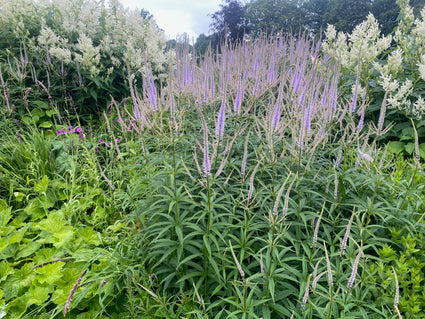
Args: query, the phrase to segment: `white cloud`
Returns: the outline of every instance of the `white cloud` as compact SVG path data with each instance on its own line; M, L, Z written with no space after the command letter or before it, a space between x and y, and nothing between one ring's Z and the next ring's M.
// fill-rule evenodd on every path
M219 5L224 1L218 0L204 0L200 1L186 0L120 0L125 7L135 8L148 10L154 17L159 27L165 30L166 35L173 39L179 34L187 33L191 38L196 37L202 33L209 34L209 27L211 20L208 14L211 14L220 9Z

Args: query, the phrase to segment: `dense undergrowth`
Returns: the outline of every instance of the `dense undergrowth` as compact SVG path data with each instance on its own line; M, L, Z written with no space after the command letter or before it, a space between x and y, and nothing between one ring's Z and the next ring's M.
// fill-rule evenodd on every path
M21 86L21 110L6 107L10 101L19 101L19 94L8 100L11 83L4 73L0 141L0 317L9 318L406 318L425 318L424 284L424 218L423 121L403 107L386 112L386 99L396 95L384 88L360 88L371 74L365 66L360 72L323 52L321 44L305 37L275 36L235 45L223 44L220 55L209 52L198 61L185 43L176 49L176 62L159 89L151 75L143 74L143 89L129 85L131 98L118 102L112 99L95 121L84 121L53 98L46 86L31 98ZM398 98L417 106L423 82L419 65L409 73L417 89ZM380 37L369 39L374 56L383 66L388 60L373 49ZM344 50L354 56L355 41L365 42L352 35L352 47ZM354 95L348 94L354 84Z

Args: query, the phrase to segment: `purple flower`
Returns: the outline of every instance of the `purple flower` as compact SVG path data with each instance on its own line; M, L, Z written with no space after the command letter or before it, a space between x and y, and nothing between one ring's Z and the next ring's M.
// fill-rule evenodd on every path
M95 153L99 153L99 151L97 147L93 148L95 149Z
M79 127L78 126L75 130L75 132L80 133L82 132L82 129Z
M222 138L224 134L225 118L225 104L224 100L223 100L218 114L216 128L216 132L215 132L217 140L219 137L220 139Z
M103 143L104 142L103 139L99 139L99 143Z
M120 123L121 121L120 117L119 119L118 117L117 122Z
M106 145L109 146L112 144L108 142L107 141Z
M275 132L278 129L280 120L281 112L281 108L279 102L275 107L273 114L272 121L272 128Z
M120 138L116 138L115 141L119 143L121 140Z

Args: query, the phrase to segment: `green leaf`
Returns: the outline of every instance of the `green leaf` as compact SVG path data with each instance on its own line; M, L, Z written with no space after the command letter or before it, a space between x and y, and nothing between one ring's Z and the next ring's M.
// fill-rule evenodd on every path
M45 193L47 190L49 183L49 179L46 175L39 181L41 182L35 183L34 187L34 191L41 193Z
M11 208L9 207L2 208L0 208L0 226L6 226L9 221L11 217Z
M54 109L50 110L47 110L46 113L47 116L50 117L53 115L57 114L57 111Z
M57 248L65 247L73 238L74 240L74 228L71 226L65 226L61 228L61 229L54 233L53 238L54 236L53 245Z
M27 297L28 301L28 305L37 304L35 305L40 305L44 303L49 297L49 293L51 293L53 289L51 287L33 286L32 285L25 295Z
M36 278L39 283L42 284L46 283L50 285L54 284L55 282L59 280L62 276L61 270L65 264L64 262L59 261L57 262L51 263L39 268L36 268L35 270L37 274Z
M392 141L388 143L388 149L390 153L393 153L398 154L404 151L404 149L405 143L397 141Z
M40 125L39 123L39 127L44 128L48 128L52 127L52 123L47 121L44 121L46 122L42 122Z
M424 160L425 158L425 143L423 143L419 145L419 150L420 158L421 156Z
M85 244L92 244L97 246L101 244L100 237L99 233L95 232L92 228L88 227L78 228L78 233L82 238Z
M18 260L29 256L36 252L40 247L41 245L41 243L34 241L30 241L30 242L23 244L20 247L20 249L17 255L16 254L16 259Z
M406 152L410 155L414 151L415 147L415 143L412 142L407 144L406 143L405 148Z
M12 268L8 262L4 261L3 261L1 262L0 263L0 282L4 281L7 277L9 275L14 273L14 269Z
M38 100L31 102L36 105L37 105L37 107L41 108L46 109L48 108L48 104L46 102Z

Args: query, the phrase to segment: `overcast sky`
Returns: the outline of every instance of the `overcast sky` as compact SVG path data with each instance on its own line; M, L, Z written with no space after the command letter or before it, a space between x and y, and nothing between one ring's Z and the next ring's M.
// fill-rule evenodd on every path
M221 8L218 6L224 2L221 0L120 0L125 7L143 9L141 8L148 10L154 17L159 27L165 30L166 35L173 39L179 34L188 33L191 38L195 38L202 33L209 34L209 26L211 22L211 18L207 15L217 11Z

